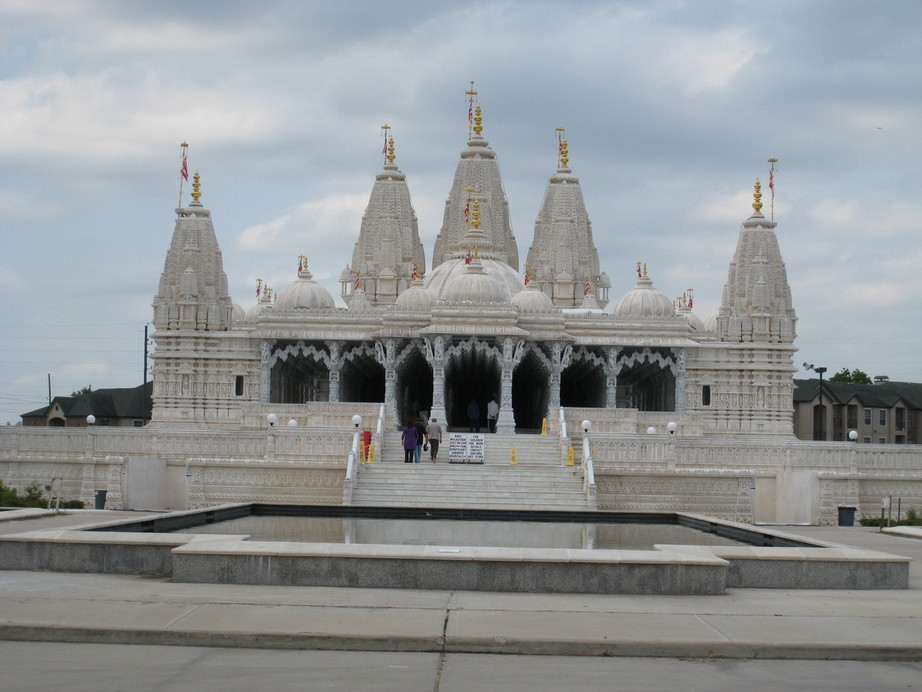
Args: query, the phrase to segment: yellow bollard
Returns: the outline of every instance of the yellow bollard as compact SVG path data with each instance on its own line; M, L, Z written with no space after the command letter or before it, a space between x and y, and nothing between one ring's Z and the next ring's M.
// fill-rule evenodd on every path
M516 465L517 463L517 451L515 447L512 447L511 450L510 465Z
M374 444L369 444L366 449L367 449L367 454L366 463L372 463L375 461L374 454Z
M541 435L546 435L548 434L547 427L547 419L546 417L542 419L542 424Z
M567 461L567 466L575 466L575 456L574 449L571 445L568 450Z

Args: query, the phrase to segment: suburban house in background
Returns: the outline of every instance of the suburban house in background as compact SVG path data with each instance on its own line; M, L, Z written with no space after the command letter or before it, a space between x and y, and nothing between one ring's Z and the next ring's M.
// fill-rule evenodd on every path
M919 412L922 407L922 383L892 382L882 378L874 384L860 384L823 381L821 395L819 379L794 380L794 434L802 440L848 441L851 430L857 431L856 442L880 444L916 444L920 442L918 424Z
M49 405L21 415L24 426L76 427L84 427L88 425L87 416L92 414L96 419L95 424L105 426L125 426L142 427L150 420L152 407L151 398L153 383L149 382L134 388L111 388L81 393L77 396L59 396L54 398Z

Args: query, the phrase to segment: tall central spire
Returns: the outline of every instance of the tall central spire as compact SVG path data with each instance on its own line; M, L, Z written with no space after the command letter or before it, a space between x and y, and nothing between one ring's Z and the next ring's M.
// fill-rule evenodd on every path
M480 217L478 250L481 257L499 260L518 270L518 250L509 219L508 203L503 188L495 153L483 137L483 116L473 85L467 92L469 140L466 148L462 151L446 205L441 229L436 239L433 255L433 268L450 259L466 256L468 249L467 237L471 229L471 204L479 205Z

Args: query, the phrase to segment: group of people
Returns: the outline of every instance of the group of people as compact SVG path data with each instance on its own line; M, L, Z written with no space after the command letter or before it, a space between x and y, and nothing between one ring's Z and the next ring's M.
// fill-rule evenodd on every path
M476 399L472 398L469 403L467 409L467 413L469 421L469 433L480 433L480 407ZM499 412L499 407L494 396L487 404L487 416L488 428L490 433L495 433Z
M420 463L423 451L429 451L432 464L437 462L437 457L444 430L444 426L433 416L428 425L420 418L414 420L408 420L406 426L402 432L402 440L405 453L404 463Z
M420 463L423 451L429 451L431 462L436 464L440 443L447 428L434 417L430 418L428 425L421 417L414 419L408 419L402 433L403 448L405 453L404 463ZM480 432L480 407L476 399L472 398L467 408L471 433ZM494 396L487 405L487 419L490 432L494 434L499 413L499 407Z

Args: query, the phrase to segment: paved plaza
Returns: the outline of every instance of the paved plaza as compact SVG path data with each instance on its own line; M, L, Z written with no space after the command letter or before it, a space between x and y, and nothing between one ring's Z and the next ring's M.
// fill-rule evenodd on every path
M173 583L167 579L125 575L0 571L0 666L15 689L252 689L254 670L269 674L281 689L519 690L657 689L672 678L685 689L910 689L922 683L922 541L858 527L785 527L791 533L913 557L909 590L845 591L730 589L724 596L652 596L466 592L308 587L275 587ZM62 517L0 522L3 534L95 520L90 512Z

